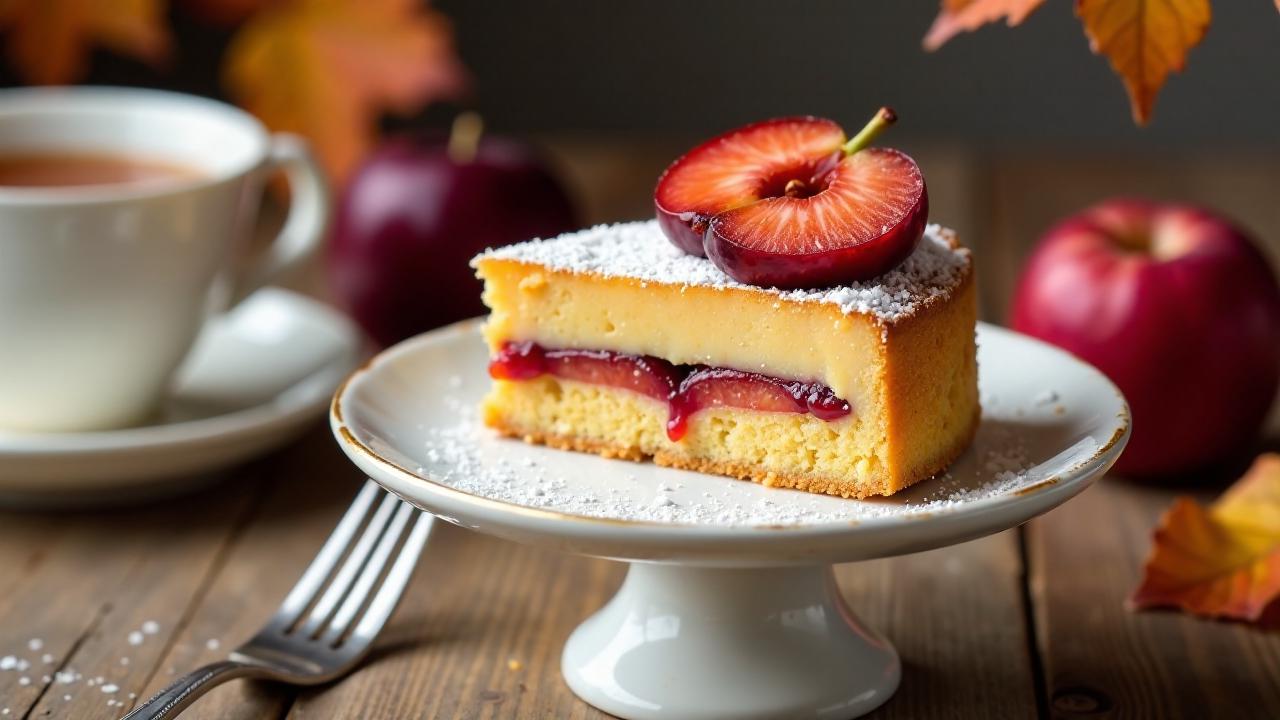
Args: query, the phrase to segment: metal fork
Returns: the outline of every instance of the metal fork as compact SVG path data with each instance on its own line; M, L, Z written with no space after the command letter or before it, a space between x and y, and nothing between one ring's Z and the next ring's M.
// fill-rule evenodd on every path
M232 652L227 660L212 663L187 674L126 715L123 720L160 720L176 716L210 689L231 680L248 677L302 685L324 684L350 671L366 653L391 614L410 579L435 519L383 490L371 480L366 483L310 565L265 626L252 639ZM384 573L397 547L399 552Z

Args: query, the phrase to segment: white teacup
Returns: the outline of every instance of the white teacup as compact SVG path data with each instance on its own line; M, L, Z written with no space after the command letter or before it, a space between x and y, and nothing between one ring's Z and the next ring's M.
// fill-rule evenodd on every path
M236 108L206 99L164 92L117 88L67 88L0 91L0 156L39 153L93 153L158 160L195 171L194 176L127 183L46 187L0 187L0 429L37 432L111 429L143 422L156 407L207 317L232 305L311 253L325 234L329 206L322 175L302 141L291 135L270 135L258 121ZM263 255L248 262L248 242L265 181L276 169L285 171L291 190L290 212L281 233Z

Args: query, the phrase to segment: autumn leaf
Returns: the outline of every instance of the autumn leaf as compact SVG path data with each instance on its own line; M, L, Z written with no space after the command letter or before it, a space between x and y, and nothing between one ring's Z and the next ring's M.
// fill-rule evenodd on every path
M1129 96L1134 120L1139 125L1146 125L1151 116L1156 97L1170 72L1180 72L1184 69L1187 52L1201 41L1210 23L1211 15L1209 0L1076 0L1076 13L1083 23L1093 53L1107 55L1115 72L1121 76Z
M922 42L925 49L931 52L939 48L953 37L962 32L970 32L984 25L1003 18L1010 27L1017 26L1042 4L1045 0L942 0L940 11Z
M170 46L170 38L165 27L166 2L162 0L116 0L109 2L94 0L0 0L0 27L6 34L5 40L10 61L23 79L32 84L63 84L76 81L86 75L91 47L97 45L154 64L166 59Z
M293 0L265 7L250 18L234 37L225 58L224 81L231 95L272 129L300 133L311 140L334 181L341 183L368 150L376 134L378 120L383 110L410 113L429 101L458 94L465 84L465 75L453 49L448 21L416 0Z
M1153 552L1146 564L1143 580L1129 600L1133 608L1176 607L1201 616L1256 621L1280 613L1280 525L1280 454L1260 455L1248 472L1207 510L1188 498L1179 498L1163 518L1155 534Z

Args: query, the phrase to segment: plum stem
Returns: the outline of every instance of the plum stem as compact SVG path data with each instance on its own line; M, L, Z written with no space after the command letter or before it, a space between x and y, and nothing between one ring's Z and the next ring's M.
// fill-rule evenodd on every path
M842 146L842 151L845 156L851 155L867 147L878 135L895 122L897 118L895 113L890 107L881 107L876 114L859 133Z
M453 122L448 140L446 151L449 157L456 163L463 164L471 162L475 157L483 130L483 120L478 113L467 111L458 115Z

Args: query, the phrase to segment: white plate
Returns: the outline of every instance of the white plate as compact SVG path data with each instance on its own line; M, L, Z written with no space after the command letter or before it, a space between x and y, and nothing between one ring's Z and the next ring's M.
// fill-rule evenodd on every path
M322 413L335 387L354 367L360 351L360 335L346 317L318 302L281 289L263 289L226 316L214 318L201 335L153 424L114 431L55 434L0 433L0 501L21 504L74 504L122 501L179 491L211 477L208 473L243 461L287 442Z
M516 540L550 544L569 551L615 558L746 565L775 565L784 560L842 562L922 550L1004 529L1046 510L1077 493L1119 454L1128 430L1128 412L1121 394L1099 372L1059 349L987 324L979 327L979 362L983 417L973 446L949 470L949 476L929 480L891 498L860 501L771 488L728 478L549 449L498 437L474 421L474 409L488 386L486 350L473 327L465 324L423 335L388 350L352 377L335 399L331 421L345 451L362 469L397 493L456 523ZM1006 475L1021 456L1024 472ZM654 507L662 495L672 502Z
M472 321L424 335L391 348L352 376L334 397L330 421L342 448L362 470L392 491L450 522L514 540L634 562L618 595L572 634L561 661L568 686L590 704L624 718L850 718L885 703L898 686L902 666L890 642L860 623L839 596L829 564L895 555L957 543L1018 525L1079 493L1112 465L1129 437L1129 415L1123 396L1100 372L1056 348L996 327L978 326L983 417L973 445L946 474L887 499L858 501L769 488L737 480L544 448L498 437L476 424L474 408L488 386L486 349Z

